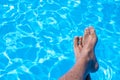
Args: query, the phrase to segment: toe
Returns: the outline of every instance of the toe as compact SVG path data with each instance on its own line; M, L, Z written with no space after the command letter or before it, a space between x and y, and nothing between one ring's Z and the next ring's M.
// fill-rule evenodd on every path
M86 28L84 34L87 35L91 32L90 31L89 28Z
M74 47L77 47L79 44L79 37L78 36L74 38Z
M94 34L95 32L94 28L93 27L89 27L90 34Z
M85 44L88 40L88 35L89 37L90 32L89 28L86 28L84 32L83 43L84 46Z
M82 47L83 45L82 41L83 43L82 39L83 40L82 36L81 35L79 38L79 46Z

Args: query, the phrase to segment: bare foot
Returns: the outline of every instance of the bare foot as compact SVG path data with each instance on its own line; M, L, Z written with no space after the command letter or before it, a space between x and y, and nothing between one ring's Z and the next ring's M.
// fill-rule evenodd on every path
M86 28L84 34L84 36L82 37L78 37L78 36L74 38L74 51L76 59L76 61L80 59L78 58L80 58L82 53L81 52L84 46L88 48L86 49L89 49L90 50L89 57L91 57L92 61L90 62L92 62L91 67L91 72L93 72L97 71L98 67L98 63L96 57L94 53L94 48L96 44L97 40L97 37L95 31L93 27L88 27L90 28ZM90 80L90 74L88 74L86 78L86 80Z
M76 59L76 63L65 75L60 78L60 80L89 80L90 76L89 74L90 72L94 72L97 71L98 67L98 63L96 57L94 53L94 48L96 44L97 40L97 37L94 29L92 28L94 27L88 27L90 28L86 29L88 31L85 31L84 40L85 41L82 41L82 40L82 36L81 38L77 37L74 39L74 48ZM83 46L82 43L82 42L83 42Z
M84 43L83 42L83 37L78 37L78 36L74 38L74 51L76 59L76 61L79 60L82 48L83 48L83 45L84 44L87 42L85 41L84 42ZM91 80L90 75L89 73L86 78L86 80ZM87 33L84 37L84 39L85 40L87 40L87 35L86 37Z
M82 49L82 37L78 37L78 36L74 38L74 51L76 59L76 61L80 58L80 54Z
M91 68L91 72L93 72L97 71L99 65L98 64L96 57L94 53L94 48L96 44L97 40L97 37L95 31L93 27L88 27L90 28L85 29L83 40L82 44L83 42L83 47L84 47L90 50L90 53L88 54L92 60L91 63L92 61Z
M94 27L89 27L85 32L83 46L82 43L82 36L81 38L77 37L75 38L74 43L74 48L76 59L76 63L65 75L60 78L60 80L89 80L90 75L88 74L91 72L95 72L98 68L98 63L96 57L94 53L94 48L96 44L97 40L97 37L94 29L92 28Z

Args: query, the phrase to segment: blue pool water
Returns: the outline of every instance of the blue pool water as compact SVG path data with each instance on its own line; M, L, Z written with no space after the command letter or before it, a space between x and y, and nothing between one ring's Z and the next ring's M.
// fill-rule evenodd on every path
M75 58L73 50L73 40L74 36L82 36L85 28L90 25L93 25L96 30L98 37L98 42L95 50L98 61L100 66L98 71L96 73L92 73L91 76L92 80L120 80L120 60L119 62L120 56L120 0L1 0L0 3L0 80L56 80L65 73L72 67L75 62Z

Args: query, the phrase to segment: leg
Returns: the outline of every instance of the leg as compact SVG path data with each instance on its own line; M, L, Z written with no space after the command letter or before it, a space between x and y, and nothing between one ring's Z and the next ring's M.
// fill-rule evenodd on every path
M93 63L97 63L96 60L94 53L94 49L97 39L94 29L91 27L88 32L89 32L88 35L89 38L87 39L87 43L85 43L81 51L81 47L80 49L81 45L81 42L79 45L76 41L76 43L74 47L75 53L77 58L78 57L79 59L77 59L76 63L71 70L62 77L61 76L60 80L85 80L87 75L89 77L88 73L89 75L89 73L97 70L98 68L98 64L95 68L93 65ZM78 54L79 56L79 52L81 56L80 57L80 58L77 56ZM77 41L80 39L76 39Z
M74 42L74 51L76 59L76 61L79 60L81 51L83 47L86 42L87 38L87 34L85 29L85 32L84 37L75 37ZM91 80L90 75L91 74L88 74L85 80ZM75 48L78 44L79 48L78 46L79 49L75 50L77 49ZM76 51L80 50L79 51L79 52ZM83 39L84 39L84 40L83 41Z

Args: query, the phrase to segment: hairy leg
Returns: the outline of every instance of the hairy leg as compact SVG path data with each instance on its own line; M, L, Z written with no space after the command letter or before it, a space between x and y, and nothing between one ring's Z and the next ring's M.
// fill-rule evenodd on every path
M82 54L80 54L84 44L87 42L85 41L83 41L87 39L86 29L85 32L84 37L80 37L82 36L78 37L77 35L74 39L74 51L76 59L76 61L79 60L79 59L81 55ZM90 75L89 73L88 75L87 75L85 80L91 80ZM80 49L76 49L76 47L79 48ZM84 38L84 40L82 39ZM78 46L79 47L77 47L77 46Z
M98 68L98 64L94 69L94 65L96 65L93 63L97 63L96 58L94 54L94 48L97 41L97 37L95 32L93 28L92 27L88 28L88 30L89 34L88 35L87 33L88 37L85 44L84 45L81 51L81 47L80 49L81 45L78 44L77 41L80 39L76 38L76 42L75 43L77 44L74 44L74 48L76 57L79 59L77 60L75 65L71 68L72 69L65 74L65 75L60 78L60 80L85 80L88 75L89 78L89 73L92 72L96 71ZM80 58L78 57L77 56L80 55Z

